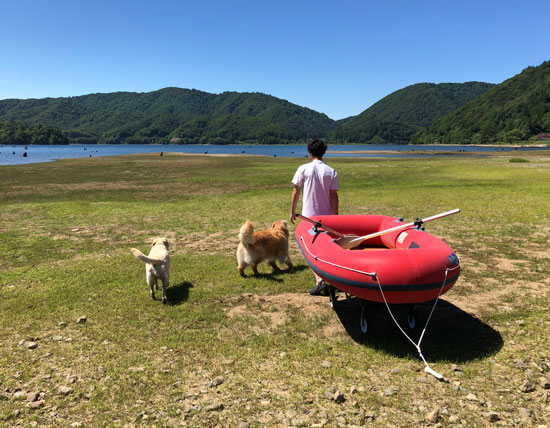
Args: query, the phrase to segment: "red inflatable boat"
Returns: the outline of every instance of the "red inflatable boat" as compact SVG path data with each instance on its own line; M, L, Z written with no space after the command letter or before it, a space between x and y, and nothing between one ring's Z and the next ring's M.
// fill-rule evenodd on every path
M300 248L311 268L328 283L339 290L362 299L370 301L403 304L412 304L434 300L449 290L457 281L460 271L460 264L458 258L451 248L437 238L422 230L422 221L417 221L414 226L408 225L395 218L378 215L339 215L337 216L316 216L299 223L295 233ZM370 235L389 229L399 229L367 240L353 249L344 249L338 242L338 236L351 234L358 236ZM460 210L443 214L448 215Z

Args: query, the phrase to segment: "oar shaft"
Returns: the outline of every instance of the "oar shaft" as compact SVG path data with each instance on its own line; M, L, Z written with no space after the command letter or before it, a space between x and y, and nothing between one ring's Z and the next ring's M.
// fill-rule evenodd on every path
M412 222L401 225L392 228L377 232L367 235L358 237L350 241L349 240L349 244L359 243L360 242L380 236L386 234L399 230L413 226L414 226L415 222Z
M439 214L421 220L423 223L440 218L455 214L456 213L460 212L460 209L457 209L453 210Z
M412 222L404 224L392 228L377 232L367 235L356 238L348 242L351 246L351 244L359 243L372 238L376 237L399 230L413 226L418 222ZM459 208L450 211L438 214L421 220L421 223L425 223L430 221L444 217L460 212Z
M323 228L324 230L341 238L345 236L341 233L335 230L330 228L318 221L313 220L300 214L296 214L296 216L315 225L315 226Z

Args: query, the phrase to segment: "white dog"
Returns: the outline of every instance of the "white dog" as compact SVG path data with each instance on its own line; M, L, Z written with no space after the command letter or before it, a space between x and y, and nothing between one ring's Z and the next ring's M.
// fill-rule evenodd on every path
M169 257L169 244L167 238L161 237L154 239L148 257L135 248L131 248L131 251L136 258L146 263L146 281L150 288L152 298L155 299L154 288L158 289L158 280L162 281L163 304L167 303L166 291L169 284L169 268L170 264Z

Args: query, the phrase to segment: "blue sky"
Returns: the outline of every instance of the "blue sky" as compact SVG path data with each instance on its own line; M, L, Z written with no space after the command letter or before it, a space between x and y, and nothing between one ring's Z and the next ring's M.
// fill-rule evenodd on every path
M229 91L266 93L323 113L334 119L356 115L392 92L415 83L480 81L499 83L522 71L527 66L536 66L550 59L550 36L548 32L550 0L409 1L283 0L227 1L55 0L0 0L0 99L78 96L90 93L124 91L147 92L170 86L196 89L214 93Z

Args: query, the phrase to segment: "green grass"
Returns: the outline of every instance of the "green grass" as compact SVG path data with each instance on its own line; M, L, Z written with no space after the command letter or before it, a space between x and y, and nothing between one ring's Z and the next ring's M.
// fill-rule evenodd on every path
M276 219L289 217L291 178L302 159L166 155L144 155L59 161L55 163L0 167L0 419L4 425L45 426L214 426L337 426L372 424L376 426L420 426L429 412L438 407L442 426L451 426L456 416L463 426L488 426L487 411L496 411L505 425L550 424L548 402L540 385L530 394L518 390L528 377L545 377L532 364L549 363L550 323L549 307L550 159L542 153L528 153L528 162L516 162L506 156L411 159L327 158L339 173L341 213L382 214L414 219L460 207L462 213L427 224L427 230L447 242L460 257L464 266L459 280L439 305L421 347L426 358L449 382L424 378L417 352L392 323L383 305L370 305L368 337L358 331L359 307L356 299L342 300L336 312L329 309L327 298L308 296L314 280L293 240L290 246L296 271L272 273L262 264L260 277L241 278L237 273L235 254L240 224L248 217L261 229ZM171 242L171 282L167 306L151 299L144 278L144 266L129 253L130 246L146 251L152 237L165 234ZM331 388L341 390L347 399L341 405L326 397ZM43 405L35 409L25 399L28 392L39 392ZM533 413L530 421L521 421L519 411L523 406ZM425 319L431 306L419 306L419 320ZM208 404L222 402L223 410L207 411ZM407 310L396 307L397 319L404 321ZM67 396L57 392L60 384L73 390ZM224 381L216 387L208 383L221 375ZM467 393L476 393L477 401L466 400ZM453 371L450 364L460 364L462 372ZM29 341L37 343L36 349L26 349ZM75 323L80 316L88 318L85 324ZM523 359L526 369L514 364Z

